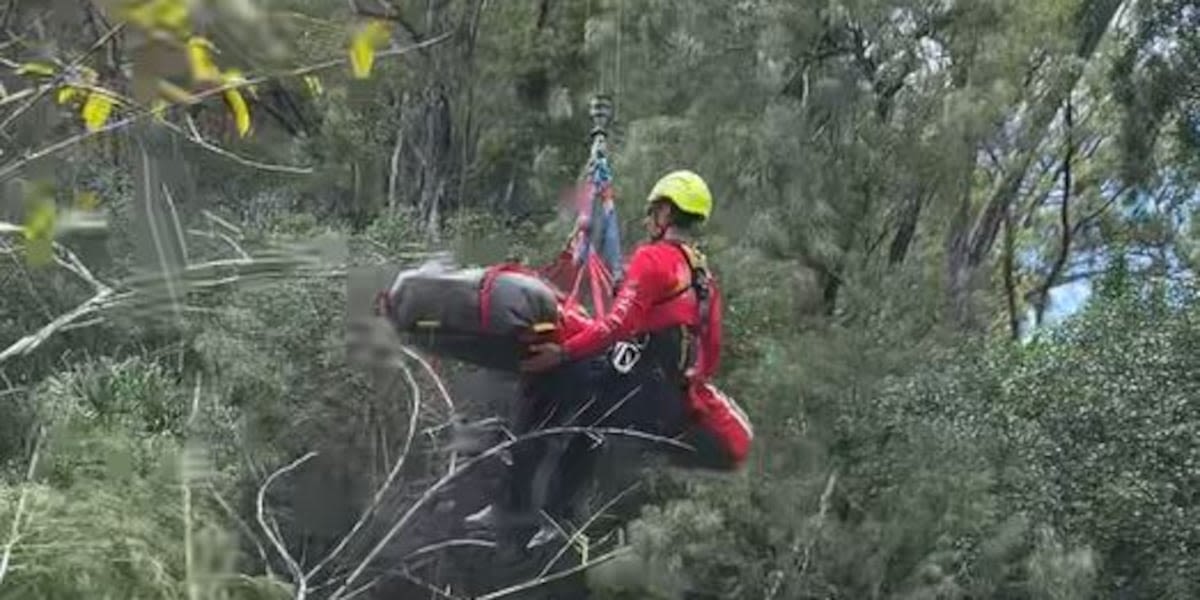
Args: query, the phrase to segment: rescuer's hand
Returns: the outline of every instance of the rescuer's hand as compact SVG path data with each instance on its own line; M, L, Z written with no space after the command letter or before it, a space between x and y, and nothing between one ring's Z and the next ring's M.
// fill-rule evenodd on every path
M554 368L566 362L566 355L561 345L551 343L546 343L530 347L531 355L520 362L520 371L528 373L540 373Z

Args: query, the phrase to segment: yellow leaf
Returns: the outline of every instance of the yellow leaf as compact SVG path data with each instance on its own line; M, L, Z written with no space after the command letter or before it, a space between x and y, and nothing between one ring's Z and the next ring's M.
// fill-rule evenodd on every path
M94 91L89 93L82 109L81 114L89 131L97 131L106 123L114 105L114 100L106 94Z
M54 67L43 63L24 63L19 66L15 72L19 75L32 74L44 76L52 76L56 73Z
M310 75L306 75L303 79L311 94L315 96L320 96L323 92L323 87L318 77Z
M27 259L31 265L38 266L48 263L52 258L52 245L55 229L56 215L56 207L51 197L39 194L27 203L27 212L24 225L24 232L26 244Z
M239 136L244 137L249 132L251 124L250 117L247 105L243 97L238 90L227 90L224 94L225 98L230 110L234 114L235 121Z
M211 51L214 47L210 41L197 35L188 39L188 57L193 79L200 82L214 82L220 80L220 73L211 57Z
M243 75L239 69L227 69L222 75L222 79L225 85L238 85L246 82L247 80ZM258 93L257 86L253 85L248 85L244 86L240 86L248 90L253 98L258 98Z
M390 24L380 20L371 20L355 34L352 40L349 54L354 76L360 79L367 78L370 74L373 64L377 48L388 41L390 34Z
M121 15L125 19L147 30L167 30L180 35L186 34L188 30L188 0L133 0L127 3Z
M154 119L160 122L164 122L165 120L164 114L167 107L169 106L169 102L161 98L155 98L152 103L151 108L151 114L153 115Z
M56 99L59 104L65 104L71 101L79 91L77 88L68 85L60 88L57 93Z
M91 211L98 207L99 203L99 197L94 191L77 191L75 201L76 208L86 211Z

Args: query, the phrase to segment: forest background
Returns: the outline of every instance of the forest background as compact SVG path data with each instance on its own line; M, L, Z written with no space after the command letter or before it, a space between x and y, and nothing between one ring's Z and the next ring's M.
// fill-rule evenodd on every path
M737 0L138 0L9 0L0 7L0 554L0 598L550 597L641 598L1192 598L1200 596L1200 308L1193 279L1200 256L1200 7L1186 0ZM461 461L437 434L452 405L474 419L504 414L512 400L470 385L470 374L402 355L391 376L358 367L347 356L348 275L358 268L411 266L440 250L469 263L550 262L566 240L560 201L587 159L588 100L609 93L616 108L609 140L625 243L636 242L643 194L666 169L692 167L712 184L717 206L703 245L726 291L727 347L719 384L744 405L756 427L753 454L742 473L717 477L647 470L639 509L617 548L572 543L557 561L474 571L487 543L449 536L427 491Z

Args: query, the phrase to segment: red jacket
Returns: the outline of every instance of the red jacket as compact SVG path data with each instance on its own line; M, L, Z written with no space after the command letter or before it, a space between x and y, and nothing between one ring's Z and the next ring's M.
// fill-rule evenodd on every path
M610 311L600 318L592 319L575 310L563 310L563 347L570 361L600 353L618 341L630 339L644 333L681 325L694 327L704 322L696 363L689 379L705 382L714 375L719 365L722 334L721 321L721 297L714 278L709 273L708 282L709 299L707 314L701 316L699 299L691 288L693 272L685 253L676 241L656 241L639 246L629 260L625 276Z
M634 252L612 308L604 317L591 319L575 306L564 306L561 313L563 348L571 361L600 352L614 343L652 331L673 326L703 324L695 365L688 374L688 404L692 422L714 434L726 451L726 462L715 468L735 469L743 465L755 434L743 409L711 382L721 360L721 294L714 277L708 273L708 312L701 315L700 303L691 287L692 270L681 247L670 241L656 241L639 247Z
M618 341L629 339L650 331L681 325L695 326L703 322L696 362L688 374L687 397L691 418L694 423L716 435L727 454L727 462L719 468L734 469L743 464L753 439L752 427L744 411L710 381L719 366L722 336L721 295L714 277L708 273L708 313L701 314L699 299L692 287L692 268L682 248L670 241L657 241L640 246L630 258L625 279L609 312L601 318L591 319L575 306L567 306L561 311L563 348L571 361L603 351Z

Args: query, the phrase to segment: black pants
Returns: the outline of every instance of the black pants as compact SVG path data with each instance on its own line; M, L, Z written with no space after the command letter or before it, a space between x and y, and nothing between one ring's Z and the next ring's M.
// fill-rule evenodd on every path
M568 364L529 383L515 421L516 435L557 427L621 428L679 441L696 448L688 450L657 441L622 436L670 457L676 465L695 468L721 468L724 452L712 436L688 427L685 392L680 376L649 357L627 373L620 373L603 357ZM591 479L599 453L598 438L584 434L554 434L518 444L513 449L513 464L509 481L508 508L514 512L530 514L542 509L557 519L572 519L579 493Z

